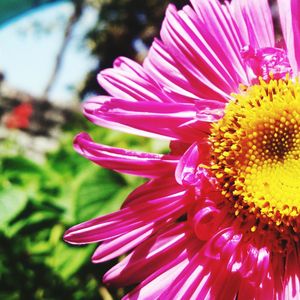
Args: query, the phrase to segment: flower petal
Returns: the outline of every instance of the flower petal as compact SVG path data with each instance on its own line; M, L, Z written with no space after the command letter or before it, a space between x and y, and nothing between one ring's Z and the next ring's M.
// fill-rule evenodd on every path
M99 263L110 260L117 257L122 255L138 245L150 236L162 224L156 224L154 225L150 223L127 232L113 239L104 241L96 250L93 255L92 258L93 263Z
M175 177L178 183L179 184L189 186L196 186L200 187L201 185L202 174L199 172L202 171L198 168L200 163L206 163L208 158L209 152L209 145L207 144L199 145L195 142L182 156L179 161L175 173Z
M300 2L297 0L278 0L278 4L282 29L286 44L288 54L291 66L295 75L297 75L300 71Z
M87 133L82 133L77 135L74 141L74 147L77 152L95 163L100 165L103 167L115 170L119 172L129 174L141 176L149 178L157 177L170 172L175 169L178 160L176 157L169 155L164 156L162 155L149 153L139 152L112 147L107 146L93 142Z
M145 230L155 227L155 223L162 220L177 218L184 213L184 209L186 208L186 201L185 197L189 194L184 190L177 190L170 194L168 189L164 190L162 189L160 194L154 191L154 192L147 195L143 195L141 200L127 206L116 212L87 221L73 227L66 231L64 238L66 240L70 243L77 244L93 243L101 241L114 239L129 232L145 226ZM137 234L143 234L137 230L136 234L130 237L135 240ZM122 239L117 242L122 244ZM101 259L99 254L97 259ZM148 214L150 210L152 214Z
M98 76L98 80L101 86L112 96L136 102L139 101L170 102L167 95L163 93L159 86L145 71L138 63L131 60L123 57L118 57L114 63L114 68L106 69L100 72Z
M215 32L214 36L205 28L203 20L188 5L178 13L173 5L169 5L161 32L161 36L164 44L172 57L176 67L192 86L197 87L197 91L192 91L199 97L209 99L216 99L220 101L226 101L230 93L237 90L240 83L246 81L239 76L246 73L238 56L240 52L231 45L226 53L224 46L218 42L219 37L224 33ZM218 7L219 11L205 11L205 26L209 18L212 23L214 18L223 16L222 10ZM239 70L239 73L234 69L236 66ZM201 8L203 13L202 5Z
M233 0L230 4L230 9L231 9L236 20L237 25L239 29L244 40L244 45L250 45L254 48L275 47L275 41L273 24L271 11L267 0Z
M123 203L122 208L131 205L140 203L147 202L149 198L156 198L162 195L172 195L178 193L185 190L182 186L178 185L173 176L169 177L163 177L152 179L141 185L130 193L127 198Z
M121 131L127 133L139 135L149 137L151 138L168 139L169 141L170 137L164 131L163 134L154 133L150 131L137 129L109 119L108 120L103 116L103 112L101 112L101 108L106 102L110 102L114 98L107 96L98 96L92 98L88 100L83 103L83 112L86 118L93 123L97 125L115 130Z
M187 237L189 237L187 224L172 224L164 229L141 244L117 265L107 272L104 277L104 281L113 285L131 285L140 282L144 280L163 265L168 264L180 255L182 256L189 242Z
M97 124L104 125L104 127L107 123L120 124L120 128L122 131L122 126L133 128L141 132L147 133L146 136L161 136L170 139L184 139L187 135L182 136L182 130L178 130L178 128L191 121L197 121L196 115L202 114L194 104L182 103L165 103L143 102L135 102L134 104L125 100L111 98L110 100L102 102L97 99L92 99L92 102L88 101L84 104L84 107L87 117ZM210 103L208 101L205 111L208 116L210 113L209 107ZM211 121L215 119L214 115L211 116ZM213 115L216 110L212 110Z

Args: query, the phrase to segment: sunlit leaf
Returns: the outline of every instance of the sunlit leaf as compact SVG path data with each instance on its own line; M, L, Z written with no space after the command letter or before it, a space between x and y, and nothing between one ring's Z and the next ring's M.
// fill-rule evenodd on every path
M47 258L48 264L63 278L68 278L76 272L82 265L88 261L90 256L95 248L94 245L79 247L76 248L68 245L60 241L56 246L52 255Z
M9 187L11 188L3 189L0 193L0 226L2 226L10 221L20 213L25 206L27 201L27 197L26 194L19 189Z

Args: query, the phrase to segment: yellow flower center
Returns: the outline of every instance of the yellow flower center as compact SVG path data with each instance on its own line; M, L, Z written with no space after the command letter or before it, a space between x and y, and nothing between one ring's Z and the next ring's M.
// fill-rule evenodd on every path
M268 83L262 80L256 85L244 88L240 94L233 95L234 99L226 107L224 117L213 125L209 139L211 143L211 171L217 181L222 193L232 204L235 216L240 216L244 220L252 216L251 231L255 232L259 228L265 229L270 227L275 228L277 232L290 234L297 240L296 234L300 231L300 84L298 80L292 81L287 76L285 80L272 80Z

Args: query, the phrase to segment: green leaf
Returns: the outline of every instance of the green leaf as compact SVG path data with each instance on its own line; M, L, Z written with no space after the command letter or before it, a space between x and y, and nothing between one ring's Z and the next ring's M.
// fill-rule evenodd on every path
M67 212L69 213L69 223L74 224L96 217L104 211L108 212L115 195L119 193L126 185L124 179L120 176L110 171L90 164L86 169L81 171L68 186L65 187L64 200L60 200L60 203L68 204L69 207L65 207Z
M2 158L2 168L4 172L15 173L20 173L20 172L37 174L37 173L41 172L41 167L32 161L21 156L11 156L13 157L8 157Z
M93 245L77 247L73 247L68 245L62 241L56 245L53 254L46 259L49 266L50 266L63 278L67 279L78 271L82 265L87 263L90 259L91 254L94 250L95 246Z
M6 224L19 214L24 208L27 202L27 198L26 194L19 189L15 188L7 188L1 191L0 192L0 226L2 226Z

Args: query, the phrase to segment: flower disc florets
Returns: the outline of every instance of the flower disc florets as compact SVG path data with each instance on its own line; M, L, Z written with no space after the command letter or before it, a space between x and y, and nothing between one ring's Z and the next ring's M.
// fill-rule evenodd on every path
M292 81L287 76L285 80L271 80L267 83L261 79L259 84L243 88L240 94L233 95L234 100L229 103L225 111L224 117L213 125L210 138L212 163L210 168L219 185L223 195L227 198L232 205L234 214L251 225L251 231L272 229L280 235L282 247L286 245L291 236L293 240L298 240L297 234L300 230L300 97L300 85L298 81ZM248 222L252 218L254 222Z

